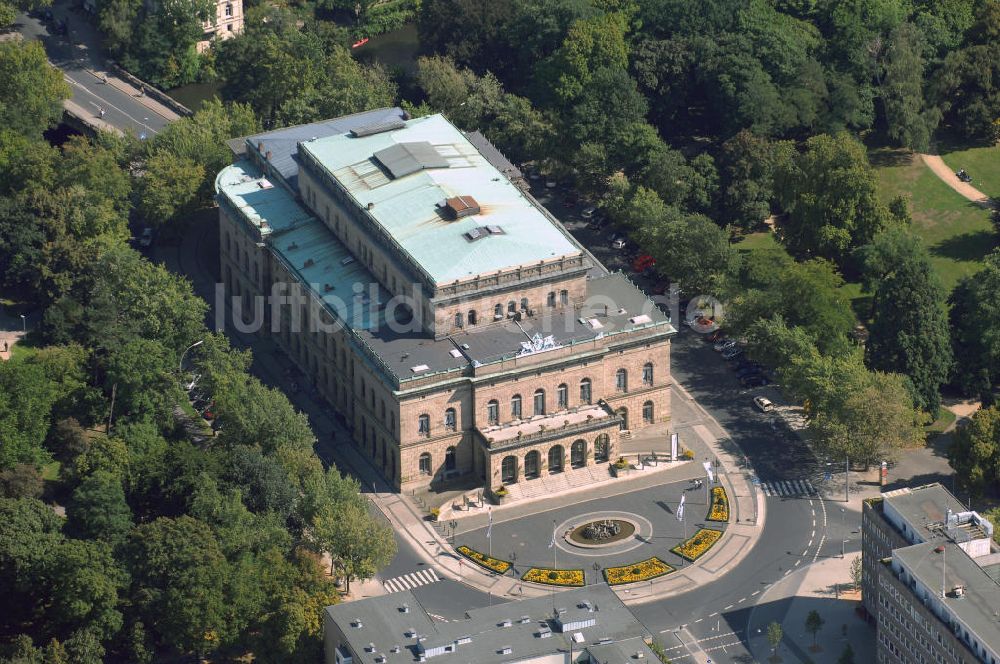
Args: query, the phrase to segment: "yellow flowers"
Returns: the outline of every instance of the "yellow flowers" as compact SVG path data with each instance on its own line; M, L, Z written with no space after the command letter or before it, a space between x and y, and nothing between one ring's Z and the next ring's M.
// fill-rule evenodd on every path
M722 536L722 531L713 529L701 529L693 536L681 544L672 548L671 551L684 558L692 562L707 552Z
M604 577L609 585L618 585L650 580L673 572L674 568L656 557L654 557L632 564L619 567L611 567L604 569Z
M712 503L706 520L720 522L729 522L729 501L725 489L720 486L712 488Z
M584 586L584 573L582 569L563 569L531 568L522 576L522 580L537 583L556 586L569 586L580 587Z
M511 566L511 562L493 558L472 549L463 545L456 548L458 552L476 564L488 570L501 574L507 573Z

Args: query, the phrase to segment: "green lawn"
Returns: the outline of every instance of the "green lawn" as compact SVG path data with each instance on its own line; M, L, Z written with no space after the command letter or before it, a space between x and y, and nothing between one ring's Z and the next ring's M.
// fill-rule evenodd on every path
M33 334L29 333L29 335L21 338L18 342L10 346L11 359L23 359L35 354L39 347L36 342Z
M934 175L920 160L907 153L898 150L878 149L870 154L879 176L881 193L887 201L898 195L902 195L909 200L914 229L924 240L931 255L931 262L947 290L951 290L961 278L979 271L981 259L994 247L994 235L988 212L963 198Z
M939 411L938 419L926 426L924 431L928 434L940 434L956 420L956 415L951 411L942 407Z
M952 151L941 155L944 160L954 172L964 168L973 178L971 184L984 193L994 199L1000 200L1000 147L993 146L991 147L976 147Z

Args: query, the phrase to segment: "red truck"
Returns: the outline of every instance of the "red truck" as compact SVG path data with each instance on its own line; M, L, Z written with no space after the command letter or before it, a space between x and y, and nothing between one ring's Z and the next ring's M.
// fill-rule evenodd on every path
M651 256L647 254L641 254L635 258L632 263L632 268L634 272L641 273L650 268L655 266L655 259Z

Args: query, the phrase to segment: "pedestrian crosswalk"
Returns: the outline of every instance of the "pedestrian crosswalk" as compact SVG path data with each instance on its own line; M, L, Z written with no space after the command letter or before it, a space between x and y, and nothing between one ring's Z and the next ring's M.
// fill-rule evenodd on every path
M408 590L439 581L440 579L433 568L427 568L421 570L395 577L384 581L383 586L388 593L398 592L404 590Z
M818 492L809 480L791 480L777 481L778 480L761 482L761 489L766 496L789 497L815 497L819 495Z

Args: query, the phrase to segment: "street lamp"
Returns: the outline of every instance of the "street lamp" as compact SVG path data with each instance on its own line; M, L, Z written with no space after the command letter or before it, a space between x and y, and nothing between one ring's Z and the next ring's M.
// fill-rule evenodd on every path
M23 331L26 335L26 315L24 314L20 314L20 318L22 319L22 323Z
M844 538L842 533L841 559L845 558L845 544L846 540ZM842 532L845 528L845 508L841 508L840 510L842 518Z

